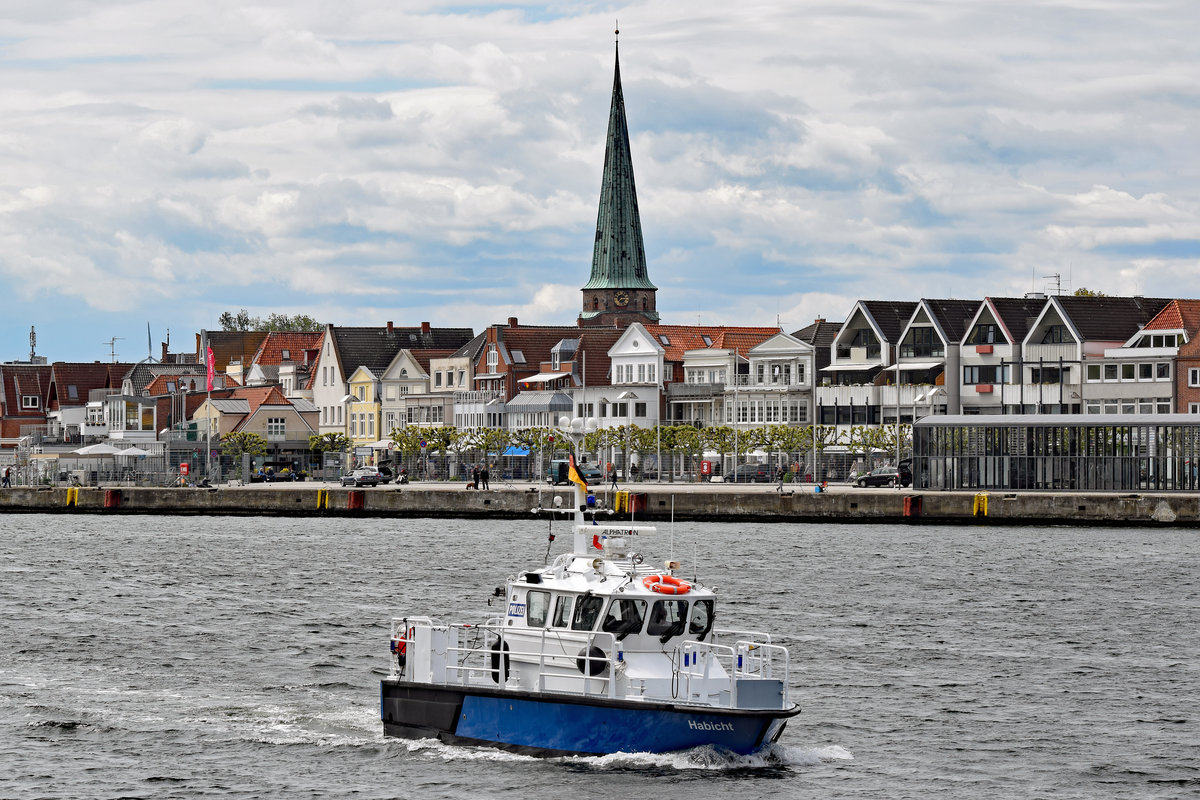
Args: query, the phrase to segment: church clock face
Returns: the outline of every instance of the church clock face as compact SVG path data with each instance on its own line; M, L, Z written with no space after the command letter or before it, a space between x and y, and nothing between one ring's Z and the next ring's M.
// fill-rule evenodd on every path
M619 307L623 307L627 306L630 300L629 292L621 291L615 294L614 299L615 304Z

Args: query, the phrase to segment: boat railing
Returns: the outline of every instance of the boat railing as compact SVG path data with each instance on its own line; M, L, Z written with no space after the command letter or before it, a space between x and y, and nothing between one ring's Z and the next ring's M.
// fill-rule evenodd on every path
M536 669L522 687L546 692L550 681L556 690L578 683L578 692L585 694L603 693L611 698L616 696L614 675L618 674L623 654L617 649L615 636L609 632L553 629L520 629L519 633L503 625L501 619L492 619L482 624L444 624L425 617L392 620L393 653L398 653L397 640L407 637L407 659L426 666L410 668L395 656L392 661L392 676L398 678L407 672L415 680L464 685L489 683L504 689L512 672ZM513 661L519 662L518 670L509 671ZM421 649L432 650L422 659Z
M681 682L681 688L688 699L701 699L740 708L739 690L743 688L742 681L777 681L780 685L782 707L789 705L789 654L785 647L768 643L758 639L742 639L731 645L691 641L684 642L677 652L674 666ZM714 669L718 664L724 669Z

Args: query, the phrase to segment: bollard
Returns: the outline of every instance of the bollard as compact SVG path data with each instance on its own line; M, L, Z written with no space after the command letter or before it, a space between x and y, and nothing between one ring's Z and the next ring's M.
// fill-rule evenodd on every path
M329 506L329 490L323 488L318 490L317 495L317 510L328 510Z
M988 496L986 492L982 492L975 495L973 509L973 516L977 516L981 514L986 517L988 514Z
M918 495L904 496L903 509L903 516L908 517L919 517L922 512L922 496Z
M351 490L348 494L347 508L352 510L363 509L364 506L365 492L361 490Z
M122 494L120 490L109 489L105 491L104 508L120 508L122 501Z
M66 507L77 507L78 493L78 487L70 487L67 489L66 502Z

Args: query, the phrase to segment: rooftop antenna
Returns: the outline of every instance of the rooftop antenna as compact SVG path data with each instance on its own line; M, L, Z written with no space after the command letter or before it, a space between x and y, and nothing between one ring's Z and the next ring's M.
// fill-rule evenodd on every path
M117 355L115 352L115 342L124 338L125 337L113 337L102 344L107 344L110 348L110 356L113 364L117 362Z
M148 359L153 359L153 350L151 334L150 324L148 321L147 326L147 339L148 355Z
M31 326L29 338L30 344L30 362L33 363L36 359L36 344L37 340L35 327Z
M1061 273L1056 272L1050 275L1042 276L1045 279L1054 279L1056 290L1055 294L1061 296L1062 290Z

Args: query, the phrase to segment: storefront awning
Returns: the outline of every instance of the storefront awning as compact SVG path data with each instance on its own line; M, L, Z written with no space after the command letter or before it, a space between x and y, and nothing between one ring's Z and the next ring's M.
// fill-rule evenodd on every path
M891 365L884 368L884 371L894 371L898 368L902 371L920 371L927 370L942 366L944 364L944 360L915 362L902 362L897 365Z
M520 379L517 383L524 384L544 383L567 376L571 373L563 372L553 372L551 373L541 373L525 378Z
M873 363L863 364L860 363L856 364L832 364L823 368L819 371L825 372L826 371L832 372L843 371L868 371L880 367L881 363Z

